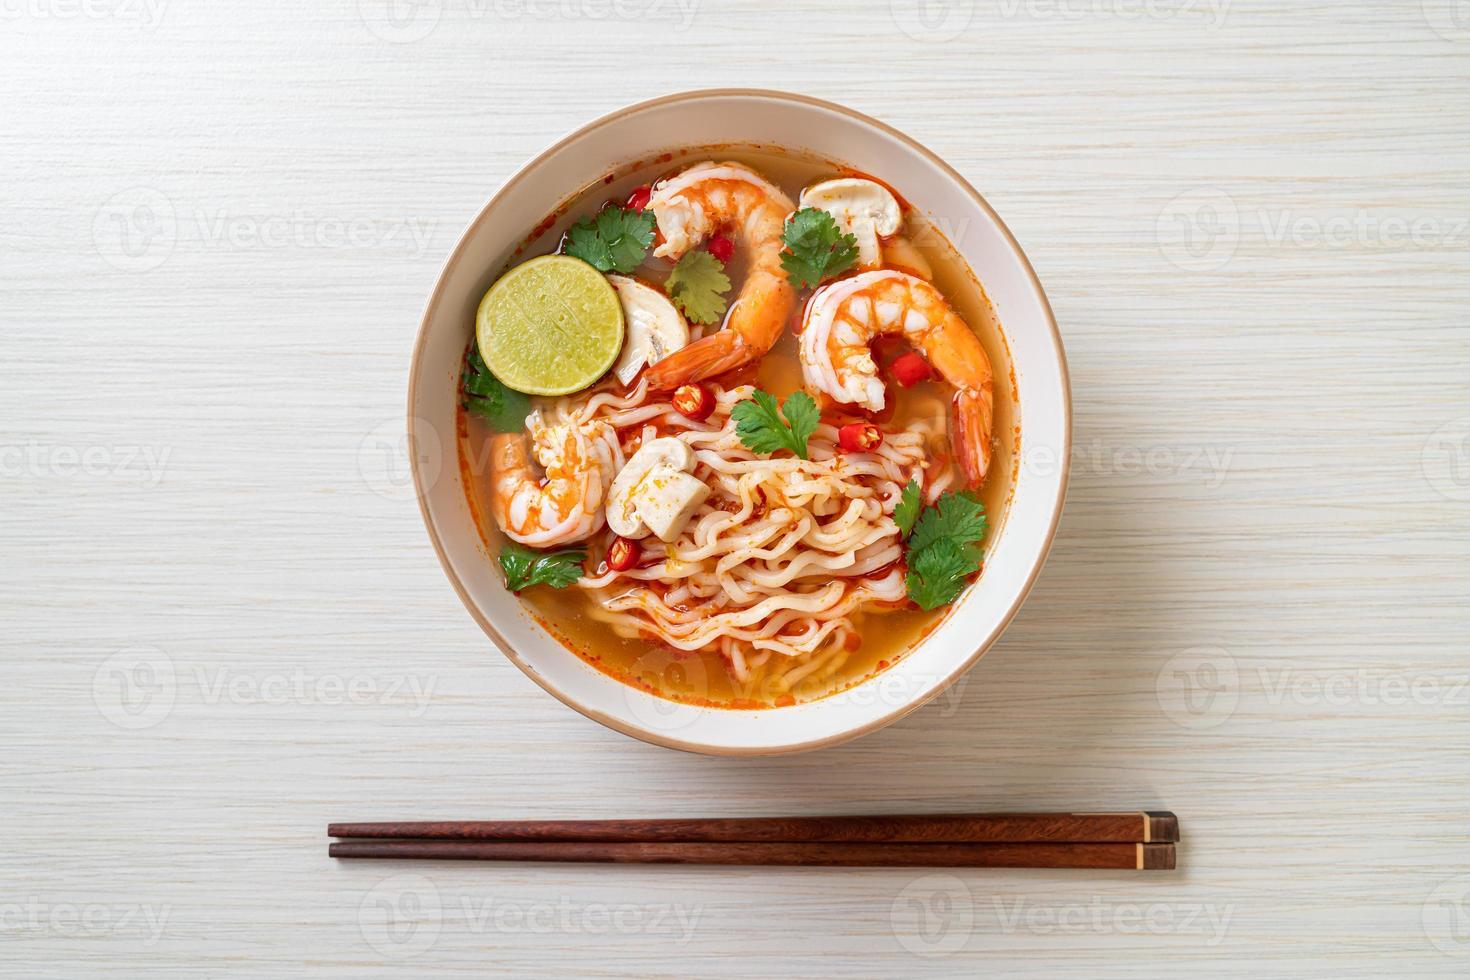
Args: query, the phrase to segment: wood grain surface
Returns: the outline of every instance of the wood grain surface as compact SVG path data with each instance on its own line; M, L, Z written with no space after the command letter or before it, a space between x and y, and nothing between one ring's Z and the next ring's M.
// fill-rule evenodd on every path
M465 0L191 3L178 0L0 0L0 814L0 974L29 977L744 976L1119 976L1456 977L1470 972L1470 560L1470 11L1458 0L1323 3L1274 0L999 0L855 3L680 0ZM616 106L685 87L774 86L841 101L912 133L963 171L1008 221L1045 282L1067 345L1074 385L1077 451L1067 511L1049 565L1012 628L958 688L889 729L824 753L768 760L700 759L605 732L545 695L492 649L450 590L424 534L399 453L410 343L429 287L461 227L516 166L563 133ZM1172 809L1184 828L1177 873L599 867L329 861L322 830L328 821Z

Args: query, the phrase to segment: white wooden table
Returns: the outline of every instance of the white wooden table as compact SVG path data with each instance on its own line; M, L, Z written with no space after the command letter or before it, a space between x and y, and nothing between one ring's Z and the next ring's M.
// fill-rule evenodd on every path
M1470 9L1455 0L1307 3L1272 0L1010 0L916 3L539 0L213 4L165 0L0 1L0 515L0 973L18 976L742 975L1463 976L1470 972L1470 610ZM552 701L493 650L447 586L391 453L401 432L409 349L424 297L459 229L513 168L560 134L616 106L678 88L772 86L840 100L909 131L966 172L1013 227L1049 290L1072 362L1078 451L1068 509L1050 564L1013 627L957 691L889 729L833 751L762 762L687 757L610 734ZM1176 875L335 864L325 856L329 819L730 814L1134 807L1175 809L1186 837Z

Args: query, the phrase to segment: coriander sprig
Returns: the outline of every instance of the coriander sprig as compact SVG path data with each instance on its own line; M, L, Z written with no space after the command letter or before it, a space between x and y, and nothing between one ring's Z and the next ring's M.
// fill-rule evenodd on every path
M918 518L923 507L921 488L916 478L910 480L903 489L898 503L895 508L894 519L898 526L902 537L907 538L911 532L915 523Z
M655 217L652 211L627 209L609 204L593 217L575 224L568 233L566 254L583 260L602 272L631 273L644 259L654 237Z
M708 251L699 250L685 253L673 268L666 283L666 289L671 299L690 321L705 324L717 323L723 316L728 305L724 295L732 286L720 260Z
M785 400L778 413L775 397L766 391L755 389L751 398L735 405L730 413L737 423L736 432L742 443L753 452L769 454L782 449L788 450L803 459L808 459L808 441L818 425L820 412L811 396L803 391L797 390Z
M782 238L785 248L779 257L791 283L795 288L813 287L847 269L857 261L858 251L855 235L842 232L831 214L818 208L802 208L791 215L784 226Z
M493 431L503 433L520 431L531 408L530 396L505 386L489 370L475 345L471 345L462 374L463 403L468 411L484 419Z
M969 576L980 569L983 563L981 544L989 530L983 503L969 492L948 492L940 496L935 505L918 510L921 499L917 482L911 480L893 514L901 534L907 537L907 589L909 597L923 609L931 610L953 602L963 590Z
M581 577L587 553L581 549L567 549L554 552L538 552L507 540L498 554L498 562L505 577L507 588L517 593L533 585L543 584L559 589L569 587Z

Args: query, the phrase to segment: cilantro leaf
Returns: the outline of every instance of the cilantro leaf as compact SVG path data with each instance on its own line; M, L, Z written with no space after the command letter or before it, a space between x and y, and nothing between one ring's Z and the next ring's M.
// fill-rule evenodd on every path
M983 503L969 492L949 492L942 495L934 506L924 509L913 526L908 542L907 562L909 571L906 582L909 597L927 611L954 601L963 589L968 576L981 568L984 557L980 545L989 529ZM915 500L919 500L917 484L912 482Z
M925 610L931 610L953 602L964 589L967 577L978 567L974 557L966 553L965 549L952 538L940 538L910 557L906 584L909 597Z
M750 398L735 405L730 413L737 423L737 434L743 444L754 452L769 454L784 448L803 459L807 459L807 443L818 424L820 413L813 399L805 391L796 391L783 402L779 415L775 396L757 388Z
M726 311L728 304L723 294L730 289L731 284L720 261L708 251L688 251L675 265L666 283L666 288L670 297L690 321L706 324L718 322Z
M826 211L815 208L801 208L788 218L782 237L785 249L781 254L781 262L792 285L797 288L812 287L852 266L857 261L858 253L855 235L842 233L834 218Z
M553 552L538 552L507 540L497 557L508 588L517 593L533 585L543 584L559 589L570 586L582 576L586 550L570 549Z
M899 502L896 506L893 516L902 537L908 537L919 515L923 505L921 490L917 478L915 478L910 480L903 489Z
M565 253L588 263L602 272L630 273L642 262L653 240L655 223L654 213L647 210L632 210L609 205L592 218L581 221L570 229Z
M988 526L983 503L967 492L947 492L940 497L935 506L927 508L918 519L909 538L910 554L921 551L937 540L951 539L964 548L975 548L986 534ZM974 550L978 557L978 547Z
M531 408L530 396L507 387L491 374L476 346L472 345L462 373L463 402L468 411L485 419L492 431L504 433L520 431Z

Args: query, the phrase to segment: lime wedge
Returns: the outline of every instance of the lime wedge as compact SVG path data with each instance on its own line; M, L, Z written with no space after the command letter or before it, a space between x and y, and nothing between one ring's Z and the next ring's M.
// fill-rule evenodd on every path
M616 291L603 274L582 260L558 254L531 259L512 268L493 284L479 304L476 327L478 348L492 374L510 388L533 395L562 395L589 387L611 367L621 348L624 335L624 315Z

